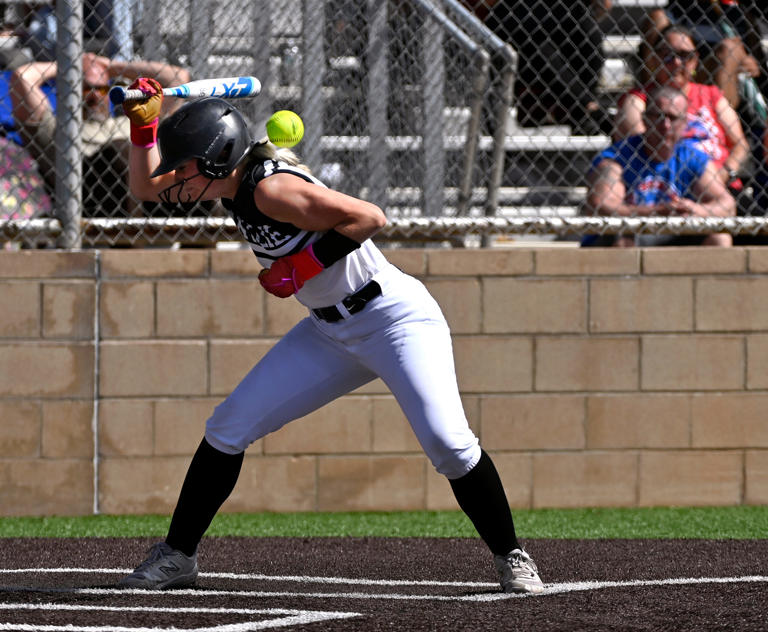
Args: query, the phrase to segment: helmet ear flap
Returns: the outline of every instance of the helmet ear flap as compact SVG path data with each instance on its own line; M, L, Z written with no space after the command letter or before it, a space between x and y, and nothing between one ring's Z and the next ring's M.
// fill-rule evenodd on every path
M223 147L213 159L209 158L198 158L198 169L201 174L207 177L215 179L220 179L225 177L231 172L230 163L232 156L235 140L231 138L226 141Z

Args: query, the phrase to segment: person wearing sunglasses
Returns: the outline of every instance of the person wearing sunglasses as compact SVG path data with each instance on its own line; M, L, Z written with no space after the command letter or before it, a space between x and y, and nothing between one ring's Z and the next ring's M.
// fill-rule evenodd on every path
M664 86L650 93L643 116L644 132L616 142L598 154L588 175L588 190L585 208L586 214L623 217L662 216L726 217L735 215L736 203L717 174L714 162L703 152L690 143L680 142L688 122L688 99L681 90L672 86ZM704 245L726 247L732 245L732 236L726 233L703 235L627 235L587 236L582 241L582 246L631 246Z
M162 62L138 60L120 61L86 51L82 59L83 74L82 101L83 128L81 138L83 149L83 206L85 215L129 216L135 213L138 203L128 194L128 171L130 123L125 116L115 116L111 109L108 94L111 84L117 80L131 81L140 76L153 76L164 87L190 81L190 73L185 69ZM55 80L58 66L55 62L35 61L17 66L9 76L9 91L15 123L23 144L34 158L50 195L55 194L55 134L56 130L55 99ZM168 112L175 108L177 99L168 99Z
M742 188L740 173L749 153L749 146L739 116L717 86L698 83L693 81L699 61L699 56L692 35L684 26L671 25L665 29L655 49L657 68L649 83L644 86L634 88L619 98L613 141L644 133L646 126L644 115L649 92L660 86L670 86L678 89L686 95L688 102L688 122L682 137L709 156L715 165L719 179L737 194Z

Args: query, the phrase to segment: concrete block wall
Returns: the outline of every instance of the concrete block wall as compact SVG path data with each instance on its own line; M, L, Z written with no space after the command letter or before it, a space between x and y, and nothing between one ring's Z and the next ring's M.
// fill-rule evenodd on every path
M482 250L387 250L392 262L423 280L440 302L451 325L460 388L469 422L495 460L514 508L616 506L764 504L768 496L768 249L514 249ZM0 515L90 514L96 505L102 513L167 513L172 510L189 461L200 440L208 414L305 311L299 304L265 294L255 280L259 265L249 252L204 250L109 250L78 252L44 251L0 252ZM456 509L448 483L431 469L395 401L378 380L254 443L247 452L241 479L223 511L302 511Z

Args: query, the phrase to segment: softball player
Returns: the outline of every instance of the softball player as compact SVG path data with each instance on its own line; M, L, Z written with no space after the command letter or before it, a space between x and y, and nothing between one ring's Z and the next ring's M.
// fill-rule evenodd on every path
M122 586L157 589L194 584L197 574L197 547L211 520L234 488L248 444L380 376L395 396L432 465L449 480L458 501L493 554L504 591L536 594L544 589L535 565L518 541L502 483L490 458L480 447L465 418L456 382L449 329L438 305L420 282L388 263L370 239L386 222L383 212L374 204L328 189L301 166L293 153L264 141L253 143L241 113L224 100L209 97L187 103L157 127L162 91L154 80L142 78L133 83L150 97L146 101L126 103L125 110L132 123L131 190L139 199L184 202L221 199L264 268L258 277L265 290L281 298L293 296L308 308L308 316L287 333L214 411L207 423L204 437L189 467L166 539L152 547L148 558L120 582Z

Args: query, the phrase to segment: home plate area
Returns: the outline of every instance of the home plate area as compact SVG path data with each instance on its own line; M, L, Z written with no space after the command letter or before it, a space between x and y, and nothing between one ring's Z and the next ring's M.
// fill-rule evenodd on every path
M202 631L237 632L268 629L289 630L587 630L768 630L768 566L768 541L640 540L529 540L524 543L538 565L547 588L543 595L533 597L501 594L490 556L478 539L323 538L205 538L199 553L201 573L196 588L160 592L117 589L116 582L143 558L152 541L144 539L0 539L0 630L120 632Z

